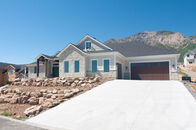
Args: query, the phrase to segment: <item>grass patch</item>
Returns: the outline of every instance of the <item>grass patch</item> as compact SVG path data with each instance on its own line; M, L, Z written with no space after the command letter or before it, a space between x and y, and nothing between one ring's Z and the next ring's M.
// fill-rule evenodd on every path
M184 76L189 76L185 73L180 71L177 73L180 74Z
M14 119L19 120L23 120L25 118L19 117L14 117Z
M5 113L1 113L2 116L10 117L13 116L9 113L3 112Z

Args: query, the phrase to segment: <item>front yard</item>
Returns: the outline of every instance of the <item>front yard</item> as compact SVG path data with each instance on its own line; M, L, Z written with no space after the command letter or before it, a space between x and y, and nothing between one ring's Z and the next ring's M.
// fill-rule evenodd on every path
M0 115L8 116L12 117L16 119L24 119L28 117L34 116L44 111L72 98L85 92L101 84L100 78L80 78L74 79L56 78L50 79L25 79L19 80L15 82L0 89Z

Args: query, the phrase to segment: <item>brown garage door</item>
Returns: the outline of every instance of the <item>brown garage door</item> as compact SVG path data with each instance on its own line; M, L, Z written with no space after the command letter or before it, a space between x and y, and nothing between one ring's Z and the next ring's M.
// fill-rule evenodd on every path
M132 63L131 66L131 79L138 80L169 80L169 62L153 62L151 63Z

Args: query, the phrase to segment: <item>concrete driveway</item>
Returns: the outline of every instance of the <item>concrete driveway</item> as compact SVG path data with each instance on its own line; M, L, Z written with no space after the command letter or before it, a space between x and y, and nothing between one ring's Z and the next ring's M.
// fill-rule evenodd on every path
M35 117L26 121L33 123L69 130L196 130L196 101L183 84L177 81L144 81L122 80L116 80L107 82L100 86L96 88L70 100Z

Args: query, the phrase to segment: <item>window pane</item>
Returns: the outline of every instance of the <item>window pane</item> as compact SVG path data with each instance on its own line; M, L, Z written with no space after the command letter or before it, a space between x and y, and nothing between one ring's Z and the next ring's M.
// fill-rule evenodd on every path
M91 42L86 42L85 45L86 45L86 49L91 49Z
M13 69L11 69L13 68L9 69L9 74L12 75L13 73Z
M75 72L79 72L79 61L75 61Z
M92 60L92 72L97 72L97 60Z
M104 60L104 72L109 72L109 60Z
M37 67L34 67L34 73L37 73Z
M69 72L69 63L70 62L66 61L64 63L64 72L67 73Z

